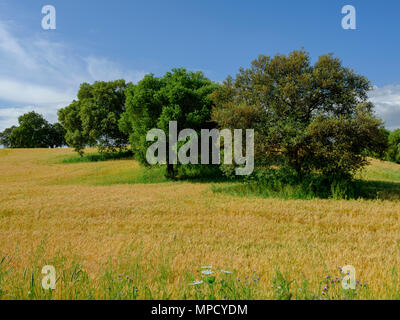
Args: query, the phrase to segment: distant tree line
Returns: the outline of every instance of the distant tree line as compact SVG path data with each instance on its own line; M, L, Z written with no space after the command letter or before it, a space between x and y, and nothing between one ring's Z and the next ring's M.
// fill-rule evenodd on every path
M19 118L19 126L7 129L0 134L1 144L7 147L55 147L66 144L82 155L86 146L97 146L100 152L115 152L131 147L137 160L146 165L146 151L150 143L146 141L146 133L154 127L168 132L169 121L178 121L178 130L189 128L196 130L205 129L255 129L255 157L257 170L255 174L261 176L275 168L289 172L299 180L303 180L315 173L333 180L351 180L355 172L367 164L367 157L371 156L400 163L400 129L391 132L385 129L381 120L376 117L373 104L368 101L368 92L372 87L368 79L343 66L340 60L330 55L323 55L312 65L308 52L301 50L292 52L288 55L260 56L247 69L241 68L235 78L229 77L222 83L216 83L206 78L202 72L189 72L184 69L174 69L161 77L147 75L137 84L127 83L123 80L107 82L82 83L76 99L68 106L58 111L59 123L51 125L38 114L30 113ZM169 164L165 166L167 175L175 177L188 170L198 170L200 175L208 171L202 166L193 168L188 165ZM217 171L228 176L232 175L233 166L218 166Z
M18 118L19 126L13 126L4 130L4 131L0 133L0 144L7 148L54 148L61 147L66 145L65 138L65 129L59 123L51 124L41 115L33 111L23 115Z

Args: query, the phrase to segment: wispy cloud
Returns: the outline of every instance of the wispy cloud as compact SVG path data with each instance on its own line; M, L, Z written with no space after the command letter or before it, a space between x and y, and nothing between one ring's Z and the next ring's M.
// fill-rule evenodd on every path
M66 91L61 91L60 89L48 87L43 85L38 85L28 82L17 81L4 78L0 78L0 96L2 100L10 101L18 103L31 103L39 105L47 104L52 103L63 103L71 101L72 96Z
M392 130L395 129L400 128L400 85L389 85L381 88L375 87L373 91L372 90L369 96L370 100L375 104L377 113L385 122L387 128Z
M50 41L42 36L34 35L24 38L13 35L4 23L0 21L0 131L11 125L17 124L17 118L24 113L33 110L41 113L51 121L55 121L57 110L69 104L76 96L80 83L85 82L93 82L97 80L113 80L122 78L130 81L137 82L144 76L146 72L131 70L127 70L118 64L105 57L92 56L84 57L76 53L73 47L61 42Z
M124 71L117 64L112 62L107 59L91 56L85 59L85 61L87 64L87 70L92 79L96 80L109 81L122 78L133 82L137 82L141 80L145 76L145 72L141 71L131 71L133 70Z
M57 116L53 109L52 105L32 106L17 107L7 108L0 108L0 131L2 130L1 128L8 128L12 126L17 124L18 117L26 113L31 111L35 111L43 115L48 121L53 122L57 122Z

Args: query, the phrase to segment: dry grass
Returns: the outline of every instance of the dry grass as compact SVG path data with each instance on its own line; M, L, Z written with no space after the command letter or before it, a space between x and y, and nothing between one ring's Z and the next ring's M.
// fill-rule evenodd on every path
M312 291L318 293L320 281L329 273L337 275L337 266L351 264L357 269L357 278L368 282L372 296L376 298L392 297L389 287L392 282L392 268L400 268L400 202L371 200L337 201L330 200L290 201L275 199L238 198L212 193L209 184L181 183L98 185L104 175L113 176L129 175L140 169L135 162L127 160L96 163L57 164L57 159L72 152L66 149L53 150L0 150L0 255L12 258L12 266L19 272L32 264L32 256L44 239L44 259L50 259L60 253L68 259L79 256L86 270L94 280L102 274L107 261L127 263L140 253L145 267L156 264L168 256L170 271L167 285L173 297L178 282L186 272L194 272L200 265L211 265L230 270L234 269L244 275L256 270L260 276L260 284L267 297L272 297L271 282L277 268L299 282L305 277L310 280ZM382 168L400 170L398 165L375 162L370 169L376 174ZM156 277L156 270L149 267L147 271L149 277Z

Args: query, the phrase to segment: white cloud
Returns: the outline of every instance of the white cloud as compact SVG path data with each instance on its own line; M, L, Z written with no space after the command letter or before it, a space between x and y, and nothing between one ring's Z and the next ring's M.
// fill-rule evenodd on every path
M16 61L22 63L26 67L31 69L35 67L35 64L31 57L28 55L19 43L6 29L3 23L0 20L0 52L12 58Z
M369 97L371 102L375 103L377 113L385 122L387 128L392 130L395 129L400 128L400 85L389 85L381 88L375 87L373 91L371 91Z
M57 121L57 109L68 105L75 98L81 82L93 82L97 80L102 80L106 81L120 79L137 82L146 74L140 71L130 71L104 57L98 57L94 56L84 57L79 56L72 47L60 42L50 41L43 37L32 35L26 38L16 37L8 30L6 25L0 20L0 131L7 127L17 124L17 118L24 113L33 110L43 114L50 121Z
M104 58L100 58L92 56L85 59L87 66L87 70L92 79L97 80L109 81L121 79L125 79L129 81L136 82L140 80L145 76L145 72L139 71L122 71L118 65Z
M28 112L33 111L37 112L43 115L48 121L52 122L56 122L57 118L56 111L54 110L49 106L40 106L42 107L34 106L17 107L11 108L0 108L0 131L2 130L1 128L8 128L12 126L17 124L18 117Z
M31 103L39 105L53 103L57 104L69 102L75 97L67 91L59 91L59 89L28 83L21 82L5 79L0 78L0 96L2 100L10 101L20 103Z

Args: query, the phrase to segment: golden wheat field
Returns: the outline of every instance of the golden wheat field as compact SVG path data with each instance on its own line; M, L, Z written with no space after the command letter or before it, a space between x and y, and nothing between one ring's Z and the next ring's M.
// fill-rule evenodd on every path
M358 279L368 283L368 289L360 298L394 299L399 291L397 271L400 267L400 202L396 200L288 200L238 197L211 192L211 183L168 182L135 184L128 183L142 169L132 160L64 164L59 160L74 153L68 149L46 150L0 150L0 255L9 269L7 276L0 277L0 288L11 297L18 289L25 290L23 279L32 279L25 273L38 270L36 277L40 277L40 269L46 262L66 267L77 258L93 283L99 281L107 267L112 264L119 273L129 272L131 263L140 263L142 276L151 290L159 286L161 269L166 268L167 276L162 278L164 289L169 298L180 298L177 288L186 286L185 274L195 274L202 265L233 271L243 280L255 272L260 279L254 298L275 298L271 282L278 270L290 280L295 281L291 285L295 293L303 288L307 278L309 291L319 294L321 283L327 275L338 276L338 266L351 265L355 267ZM385 172L399 172L400 166L375 160L363 175L365 179L385 179ZM67 298L56 289L55 298Z

